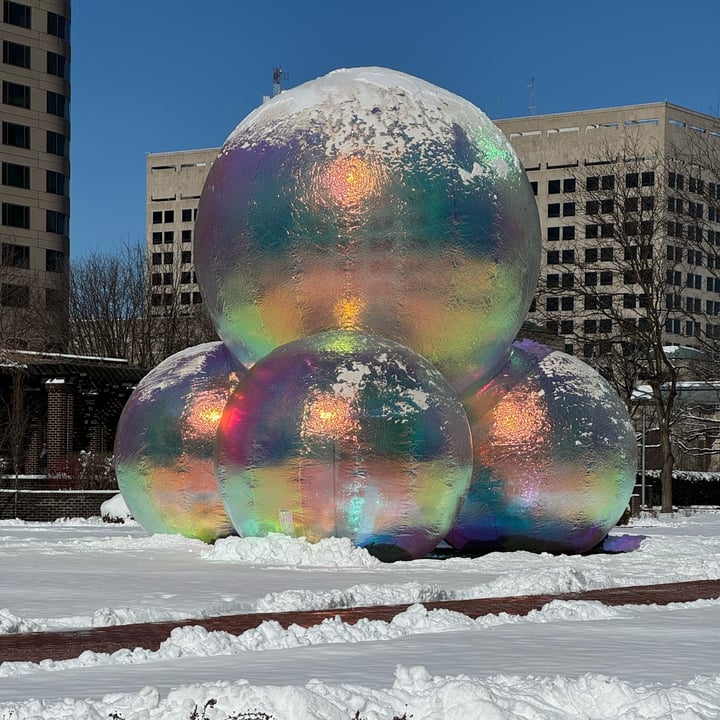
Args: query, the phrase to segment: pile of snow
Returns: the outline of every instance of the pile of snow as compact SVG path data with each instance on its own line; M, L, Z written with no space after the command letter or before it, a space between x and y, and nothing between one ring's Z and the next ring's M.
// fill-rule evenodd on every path
M377 567L382 563L362 548L355 547L349 538L331 538L323 539L316 543L309 543L304 537L294 538L281 534L271 534L266 537L248 537L244 538L232 537L217 540L214 545L206 549L202 554L202 558L215 562L230 562L257 565L279 566L342 567Z
M129 520L133 519L132 514L128 508L122 495L118 494L102 503L100 510L101 518L106 522L114 522L123 523Z

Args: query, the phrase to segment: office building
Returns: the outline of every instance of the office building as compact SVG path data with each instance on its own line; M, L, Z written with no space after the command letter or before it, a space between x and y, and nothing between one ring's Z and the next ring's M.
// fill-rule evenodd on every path
M67 276L69 252L70 190L70 27L71 2L62 0L26 0L22 2L4 0L2 22L3 59L0 69L2 84L2 120L0 152L2 167L2 187L0 232L0 346L35 350L62 349L67 341Z

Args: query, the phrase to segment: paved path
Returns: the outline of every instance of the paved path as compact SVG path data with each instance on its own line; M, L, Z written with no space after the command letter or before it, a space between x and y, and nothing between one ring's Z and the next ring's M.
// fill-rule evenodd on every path
M388 621L410 606L402 605L361 607L346 609L230 615L210 618L133 624L72 631L42 632L0 635L0 662L17 661L39 662L44 659L60 660L77 657L84 651L111 653L123 648L141 647L156 651L162 642L168 638L173 628L192 625L201 626L211 631L218 630L239 634L267 620L275 620L285 627L294 624L309 627L336 616L348 623L356 623L360 618L376 619ZM429 609L447 609L463 613L473 618L487 614L504 612L509 614L524 615L534 609L539 609L552 600L588 600L599 601L607 605L644 604L662 604L720 598L720 580L706 580L653 585L622 587L554 595L549 594L422 603Z

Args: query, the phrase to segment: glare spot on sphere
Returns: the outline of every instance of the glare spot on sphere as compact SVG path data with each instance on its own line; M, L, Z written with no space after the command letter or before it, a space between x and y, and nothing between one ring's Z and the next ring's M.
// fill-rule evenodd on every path
M434 548L450 528L468 488L472 462L470 434L464 410L444 378L424 358L396 343L357 332L333 331L299 340L279 348L253 366L229 399L218 432L217 455L217 483L234 526L243 537L281 532L315 541L328 537L346 537L384 560L408 559L422 556Z
M222 343L215 342L192 347L167 358L144 378L133 392L124 409L117 430L115 446L115 466L119 487L128 507L137 521L150 533L176 533L209 541L231 534L233 529L217 488L214 472L214 450L217 428L230 392L245 372Z
M490 383L460 396L471 425L474 453L473 478L468 496L446 541L463 552L487 552L497 550L519 550L576 553L586 552L600 542L617 522L628 503L635 482L636 462L636 436L626 409L617 394L600 375L580 360L537 343L525 341L514 344L508 362Z
M540 231L535 200L523 168L507 140L482 111L463 98L411 76L379 67L337 71L279 94L246 117L227 140L210 171L200 200L195 233L195 263L203 296L221 338L244 365L251 366L275 348L308 335L335 329L357 330L382 336L407 346L433 363L458 391L489 377L502 365L532 299L539 269Z

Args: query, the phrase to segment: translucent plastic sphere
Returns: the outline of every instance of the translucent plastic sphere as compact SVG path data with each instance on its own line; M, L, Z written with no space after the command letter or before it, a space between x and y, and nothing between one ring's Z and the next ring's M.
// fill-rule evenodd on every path
M217 435L217 483L233 523L241 536L262 536L276 531L317 541L330 536L345 537L384 560L418 558L433 549L449 530L468 489L472 464L470 433L465 412L444 378L424 358L396 343L356 332L336 331L305 338L279 348L250 369L228 401Z
M535 200L526 175L509 142L483 112L463 98L414 77L382 68L341 70L281 93L252 112L231 134L212 167L202 193L195 232L195 262L202 293L222 339L243 364L252 365L276 347L308 335L334 329L359 330L391 339L413 349L433 363L459 392L468 383L490 378L502 365L532 299L539 269L540 231Z
M446 541L462 552L517 550L582 553L597 545L617 522L628 503L635 482L636 446L634 431L626 409L617 394L601 376L580 360L542 345L526 341L514 344L509 362L489 384L461 397L471 425L474 453L472 488Z
M230 391L245 372L222 343L216 342L193 347L169 357L143 378L129 399L120 418L115 441L115 467L120 491L135 519L150 533L177 533L209 542L230 534L233 529L218 491L214 473L214 448L217 428Z

